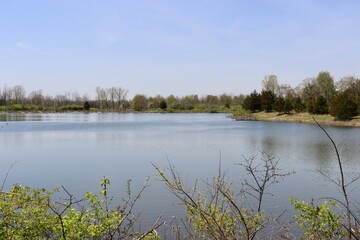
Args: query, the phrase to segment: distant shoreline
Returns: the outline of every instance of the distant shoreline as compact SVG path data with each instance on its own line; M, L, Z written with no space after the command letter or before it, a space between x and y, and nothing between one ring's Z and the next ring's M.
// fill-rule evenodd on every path
M318 115L306 113L279 114L275 112L268 113L262 112L253 113L240 115L229 115L226 117L235 121L253 121L276 122L298 123L311 124L315 124L313 117L317 120L319 124L323 125L341 127L360 127L360 116L358 116L349 121L341 121L335 120L334 116L328 115ZM134 113L138 114L147 113L172 114L183 113L187 113L191 114L202 113L217 114L215 113L229 114L229 112L213 112L177 111L146 111L142 112L130 111L98 111L94 110L88 111L76 111L66 110L58 111L60 110L50 111L28 111L0 111L0 114L43 114L56 113L60 114L65 113L96 113L100 114L105 113Z
M337 121L333 116L329 115L315 115L307 113L302 113L280 114L272 112L271 113L259 112L255 113L237 116L231 116L230 118L236 121L258 121L277 122L300 123L311 124L315 124L313 117L317 120L319 124L323 125L341 127L360 127L360 116L356 117L349 121Z

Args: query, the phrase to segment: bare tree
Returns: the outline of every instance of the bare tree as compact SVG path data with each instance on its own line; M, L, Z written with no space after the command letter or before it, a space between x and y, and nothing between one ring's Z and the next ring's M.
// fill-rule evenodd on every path
M72 92L70 93L71 97L72 98L70 98L73 104L78 104L78 105L82 104L82 99L79 93L77 92Z
M117 87L115 90L115 95L117 102L117 106L119 110L123 108L122 105L123 103L126 99L128 92L129 91L120 87Z
M43 105L44 97L41 89L37 90L35 90L30 93L28 98L29 98L30 103L36 105Z
M250 179L244 179L245 192L256 199L257 205L257 211L260 212L262 206L264 195L268 194L272 195L271 193L266 191L270 186L278 182L278 179L280 179L295 173L294 171L282 173L280 168L278 166L279 160L275 159L275 157L263 151L262 152L261 163L257 162L255 157L245 158L245 162L238 165L242 166L245 170L247 175L250 176Z
M46 95L44 98L43 102L45 107L53 107L55 106L55 102L54 97L50 96L51 95Z
M64 105L68 105L70 103L69 94L65 93L66 94L60 94L56 95L54 99L55 103L56 106L59 107Z
M25 88L21 85L16 85L12 87L11 91L12 95L12 99L13 99L15 104L22 103L25 98Z
M350 75L342 78L337 82L335 83L336 91L341 92L343 92L349 89L354 88L354 85L355 87L357 81L360 81L354 76Z
M279 87L279 94L277 94L285 98L287 96L291 95L295 95L295 92L293 88L288 84L281 84Z
M8 85L4 85L1 91L0 92L0 105L6 106L8 103L11 97L11 89L6 86Z
M108 92L107 90L102 88L98 86L97 88L96 86L97 99L100 110L103 110L105 107L108 111L109 107L109 97Z
M112 110L113 112L115 109L116 93L116 89L115 87L111 87L107 89L106 88L107 95L108 95Z
M83 94L82 98L81 96L81 101L84 102L89 101L89 98L87 94Z
M263 80L262 82L263 90L268 91L270 91L278 95L279 93L279 87L278 80L276 75L266 75Z

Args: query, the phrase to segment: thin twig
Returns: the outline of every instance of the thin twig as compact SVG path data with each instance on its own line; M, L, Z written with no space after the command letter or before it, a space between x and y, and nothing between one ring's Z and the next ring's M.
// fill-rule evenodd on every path
M12 163L8 169L6 174L3 180L2 185L0 189L0 191L3 191L4 186L7 180L9 174L11 170L14 166L15 165L20 161L15 161L17 162Z

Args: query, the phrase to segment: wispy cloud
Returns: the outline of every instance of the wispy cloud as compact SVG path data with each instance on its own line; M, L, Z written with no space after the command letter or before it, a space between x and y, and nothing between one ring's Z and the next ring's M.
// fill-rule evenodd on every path
M107 45L112 45L120 41L123 38L120 35L120 34L114 32L100 31L102 32L98 33L98 38L100 39L100 43L103 45L109 46Z
M30 47L26 44L22 42L16 42L14 43L17 48L20 49L33 53L38 54L44 55L48 55L49 53L45 51L40 50Z

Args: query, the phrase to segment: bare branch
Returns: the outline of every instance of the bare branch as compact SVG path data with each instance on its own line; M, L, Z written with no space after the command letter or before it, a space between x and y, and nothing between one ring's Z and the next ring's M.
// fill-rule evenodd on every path
M242 166L251 179L255 183L252 183L246 179L244 180L244 184L247 188L246 193L253 197L257 200L257 211L259 212L261 211L262 203L264 195L270 195L272 194L265 191L269 186L278 182L276 178L283 178L292 174L296 172L292 172L280 173L281 169L278 166L279 160L275 160L273 156L263 151L262 152L262 158L259 160L262 162L255 164L254 157L249 158L245 158L245 163L239 163L238 165Z
M7 180L9 174L11 170L14 166L15 165L20 161L15 161L17 162L12 163L8 169L2 183L0 190L2 193L5 184Z
M349 202L347 189L346 187L347 185L345 181L344 172L341 159L340 156L337 146L332 138L326 130L318 123L314 117L313 118L314 121L320 129L324 132L332 144L336 154L338 165L340 171L340 175L341 179L340 180L340 184L337 184L341 189L345 202L346 209L347 213L346 212L347 222L348 238L351 239L353 234L352 233L351 213L350 204Z

